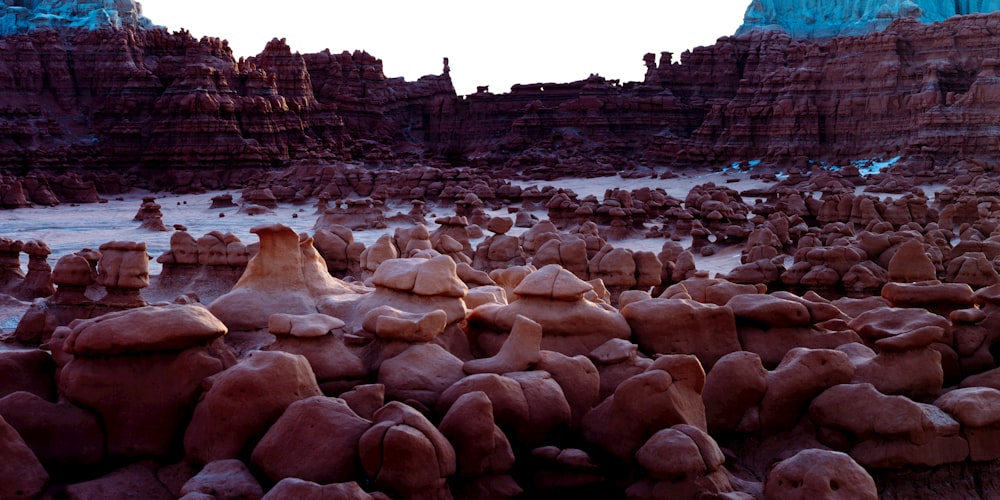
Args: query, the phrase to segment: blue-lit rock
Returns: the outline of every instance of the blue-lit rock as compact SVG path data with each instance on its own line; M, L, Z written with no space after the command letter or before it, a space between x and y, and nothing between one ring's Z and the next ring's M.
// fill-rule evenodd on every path
M914 18L926 23L940 21L959 15L990 12L1000 10L1000 0L949 0L945 1L919 0L846 0L834 1L812 0L753 0L746 12L743 24L736 34L741 34L757 29L782 29L794 38L827 38L844 35L849 36L865 34L884 29L894 20L900 18Z
M0 7L0 35L6 35L25 32L35 29L54 28L82 28L95 29L108 26L113 27L133 26L138 27L152 27L153 23L142 15L141 4L132 0L82 0L78 1L56 0L5 0Z

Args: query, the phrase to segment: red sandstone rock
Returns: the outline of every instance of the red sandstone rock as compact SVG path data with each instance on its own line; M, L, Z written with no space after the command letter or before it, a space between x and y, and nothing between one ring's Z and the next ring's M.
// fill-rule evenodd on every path
M391 402L377 412L373 418L373 426L360 437L360 460L365 472L380 489L409 497L424 495L437 497L446 493L446 479L456 473L456 454L452 445L425 417L415 410L397 402Z
M206 380L206 389L194 410L190 424L186 429L183 442L186 454L190 461L197 463L208 463L214 460L243 457L281 415L290 404L301 399L321 395L316 380L305 358L285 353L264 351L256 353L226 371Z
M210 495L216 498L221 497L255 499L263 498L263 491L260 485L244 464L236 459L214 461L208 464L196 475L186 482L180 490L181 495L189 495L195 493Z
M811 449L805 450L777 464L768 476L765 491L765 499L803 499L814 498L841 499L864 499L873 500L879 497L874 479L847 454L832 451Z
M40 495L49 480L49 475L39 462L35 455L13 427L0 416L0 459L0 475L6 479L0 487L0 495L10 498L30 498Z
M321 397L312 397L292 403L255 446L251 456L252 463L260 468L269 479L276 482L286 478L295 478L325 484L351 481L357 474L358 440L372 426L371 422L356 415L343 400Z

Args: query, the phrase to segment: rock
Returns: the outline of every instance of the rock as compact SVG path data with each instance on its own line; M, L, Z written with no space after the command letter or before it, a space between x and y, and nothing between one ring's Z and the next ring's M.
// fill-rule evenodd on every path
M938 277L933 263L924 250L924 245L920 240L912 239L901 245L889 262L888 270L890 281L908 283L934 280Z
M316 483L295 478L286 478L277 483L263 498L267 500L279 500L289 498L295 498L303 500L321 500L331 498L348 498L362 500L372 500L373 496L365 492L357 482L340 483L321 485Z
M94 319L75 323L71 335L63 342L63 350L70 354L85 356L99 355L106 356L176 351L200 344L207 344L227 333L227 328L202 305L172 305L151 306L107 314Z
M327 296L356 294L363 291L331 276L309 238L301 240L295 232L286 226L275 224L255 227L250 230L261 238L260 250L249 262L243 275L230 292L219 297L209 306L209 310L232 330L253 330L266 328L271 315L277 313L297 315L307 315L321 312L317 303Z
M593 362L585 356L580 355L572 357L550 351L541 351L540 360L534 368L550 374L560 388L571 410L572 422L575 429L585 414L591 409L598 400L601 386L600 376Z
M100 463L105 457L105 434L100 421L92 412L74 406L65 400L53 403L28 392L16 392L0 399L0 415L21 437L42 464L53 469L60 467L77 467Z
M292 402L322 394L305 357L274 351L263 351L254 353L233 367L205 380L205 391L198 403L184 435L184 447L188 460L196 463L207 463L217 460L244 457Z
M244 464L238 460L230 459L216 461L208 463L200 472L185 483L180 491L181 495L188 495L198 493L209 495L214 498L240 498L249 500L263 498L263 491L260 485Z
M0 397L19 391L25 391L36 395L45 400L55 400L55 372L56 366L50 354L41 349L28 351L0 351L0 371L6 375L0 381Z
M270 428L253 450L251 460L271 481L278 482L286 478L295 478L324 484L346 482L357 476L358 443L362 435L371 427L372 423L354 413L343 400L324 397L313 397L293 402Z
M993 460L1000 456L1000 421L997 417L997 407L1000 402L1000 391L992 388L982 387L957 389L940 397L934 404L945 411L961 424L964 437L968 441L970 452L970 459L974 461L982 461Z
M645 372L630 378L617 387L613 395L601 403L585 416L582 423L584 437L589 441L600 446L621 460L629 461L648 439L659 430L679 424L689 424L702 429L706 428L705 419L705 408L700 395L704 384L704 372L694 356L673 356L661 357L667 370L651 367Z
M755 353L739 351L727 355L720 359L708 373L702 395L705 406L708 430L713 433L736 431L747 412L759 404L767 389L768 373L761 364L760 357Z
M847 433L848 441L844 442L852 458L864 467L891 468L922 466L932 467L946 463L962 462L969 457L969 445L959 434L960 424L935 406L918 403L901 396L887 396L880 393L870 384L843 384L828 389L812 401L808 414L810 419L819 426Z
M33 498L40 495L49 481L49 475L39 462L35 455L13 427L0 417L0 474L5 479L0 487L0 496L7 498Z
M269 320L269 332L275 336L275 341L262 349L269 351L279 351L304 356L307 360L323 392L338 392L367 379L369 371L357 354L346 345L344 337L344 321L319 313L311 315L302 316L274 314Z
M519 444L536 445L557 436L568 427L572 420L572 410L566 397L557 381L547 372L536 370L532 371L510 372L504 376L517 381L524 396L529 409L526 419L515 423L515 437Z
M385 387L381 384L363 384L354 386L351 390L343 393L339 396L351 407L351 409L361 417L370 420L375 411L384 406L385 396Z
M99 247L101 254L97 269L97 284L105 287L108 293L100 301L105 304L118 307L133 307L146 305L145 301L140 294L140 290L149 286L149 269L145 243L116 241L103 244Z
M66 486L66 498L73 499L105 498L114 496L123 492L127 492L138 497L154 500L166 500L176 498L158 479L148 464L138 463L121 468L99 478Z
M795 455L776 464L768 476L765 488L765 499L799 499L816 498L839 499L878 499L878 491L872 477L848 455L834 451L809 449L801 451Z
M926 23L941 21L957 15L965 15L980 12L988 12L1000 8L1000 4L985 2L973 4L954 4L924 1L894 4L868 3L865 8L851 9L840 3L825 4L807 13L795 9L795 4L780 0L767 0L752 5L746 12L743 25L737 30L737 34L744 34L756 29L770 29L776 27L796 38L827 38L837 36L856 36L883 30L892 21L899 18L919 19Z
M66 338L59 342L58 352L69 359L55 358L62 366L59 378L59 392L73 403L94 410L107 428L107 449L111 455L142 456L162 454L174 449L201 392L203 379L224 370L234 362L232 355L220 342L226 328L200 305L167 305L145 307L107 314L91 320L76 322Z
M773 295L757 294L743 294L735 296L725 304L731 309L737 320L778 327L792 327L809 325L812 321L809 310L800 302L781 298Z
M727 476L720 471L725 458L715 441L702 430L692 426L683 424L656 432L636 454L636 458L640 465L650 473L652 481L636 483L626 491L632 498L688 497L706 494L720 495L732 492L732 487Z
M360 443L360 453L361 463L366 474L373 479L374 484L377 488L399 495L413 496L418 495L443 495L446 490L446 479L456 473L456 459L455 450L445 437L419 412L398 402L391 402L374 414L372 427L361 436Z
M523 427L529 418L530 410L528 402L521 385L513 379L496 374L475 374L463 378L455 383L444 392L438 400L437 413L445 414L456 401L465 394L476 392L483 392L490 399L493 409L494 420L497 425L506 431L514 431L518 426Z
M404 401L410 400L419 402L426 408L435 408L441 394L453 384L465 376L461 360L437 344L413 344L397 355L384 361L381 365L377 382L385 386L385 393L389 398Z
M299 316L279 313L270 316L268 320L268 332L277 335L289 335L295 337L311 338L324 336L333 331L341 329L346 325L342 320L322 314L303 315Z
M386 305L369 310L365 315L363 322L364 329L387 341L398 341L414 343L425 342L431 342L444 331L448 324L448 317L446 312L440 309L424 313L408 312Z
M649 299L628 304L620 310L632 329L633 340L647 354L695 354L709 371L722 356L741 350L737 334L732 308L678 299ZM672 318L668 325L662 318Z
M494 424L492 403L484 392L472 392L463 395L457 399L442 419L439 428L442 433L454 446L456 455L456 474L461 477L477 477L486 475L505 474L513 467L515 458L509 442L503 432Z
M491 357L467 361L463 364L463 369L467 374L484 373L496 373L501 374L526 370L530 368L541 360L540 348L543 332L539 324L523 316L518 316L509 335L497 354Z
M760 403L760 426L766 432L775 432L792 428L805 413L813 399L829 388L850 382L854 374L854 368L846 355L841 352L832 350L812 350L797 348L790 351L775 370L767 374L766 389Z
M512 293L521 297L507 305L486 304L469 313L467 317L470 342L475 349L490 357L498 352L518 317L523 316L541 325L543 333L541 348L569 355L586 354L611 338L627 338L629 334L628 323L617 311L603 303L588 298L586 293L593 293L593 286L582 281L554 264L530 274L519 283Z

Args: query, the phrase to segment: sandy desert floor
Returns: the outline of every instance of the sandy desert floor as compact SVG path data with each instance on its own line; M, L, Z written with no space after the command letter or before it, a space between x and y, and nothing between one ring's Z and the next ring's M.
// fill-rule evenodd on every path
M147 192L137 190L98 204L66 205L0 211L0 237L23 240L36 239L44 241L53 250L47 262L52 266L62 256L86 248L96 249L107 241L145 241L150 259L150 274L155 278L161 271L155 258L168 250L172 229L164 232L141 229L139 222L133 220L145 196L154 196L162 208L164 225L169 229L177 223L197 238L211 231L231 232L248 244L258 240L249 230L256 225L278 223L284 224L299 232L311 232L318 218L314 200L303 205L283 204L266 214L248 215L238 208L210 209L212 198L221 194L232 194L235 202L239 202L240 192L213 192L183 195ZM664 189L671 196L683 200L693 187L710 182L740 191L764 189L772 184L743 171L732 169L716 170L684 171L673 179L607 177L583 179L571 178L545 182L515 182L522 187L550 185L574 191L581 199L589 195L602 199L606 190L616 188L631 190L647 187ZM740 248L728 247L709 257L696 256L697 267L712 274L727 272L740 264ZM3 296L0 300L0 334L12 332L29 304ZM659 252L666 239L635 237L609 242L616 247ZM384 234L404 225L393 222L386 230L354 230L355 239L369 246ZM437 206L429 209L429 229L434 230L433 218L454 214L453 207ZM410 203L397 203L386 206L385 217L409 211ZM506 208L488 213L493 216L509 216ZM531 212L540 219L546 219L545 209ZM509 234L517 235L527 229L515 227ZM22 269L26 269L27 257L22 255ZM687 248L690 238L679 242ZM745 197L746 202L753 204L753 197ZM481 239L471 241L474 246L480 243Z

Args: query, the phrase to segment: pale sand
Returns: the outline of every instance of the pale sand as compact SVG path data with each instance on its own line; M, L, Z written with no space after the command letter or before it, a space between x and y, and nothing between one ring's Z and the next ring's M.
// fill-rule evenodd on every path
M270 213L252 216L240 213L238 208L209 209L213 197L227 192L214 192L192 195L154 194L136 191L101 204L68 205L0 211L0 237L24 240L38 239L47 243L52 250L48 262L54 266L59 257L86 248L96 249L107 241L145 241L150 257L150 273L155 277L162 268L154 259L169 249L169 239L173 232L172 225L181 223L196 238L212 231L231 232L248 244L258 240L249 230L256 225L279 223L285 224L300 232L311 233L318 217L313 202L303 205L282 204ZM740 191L765 188L772 185L758 179L751 179L749 173L732 170L725 172L704 169L681 172L675 179L644 178L627 180L617 176L586 179L561 179L549 182L518 182L522 187L551 185L555 187L573 190L581 199L589 195L602 199L606 190L617 188L631 190L646 187L663 189L671 196L683 200L694 186L711 182ZM139 229L140 223L133 219L141 204L142 196L157 196L156 202L161 205L164 223L170 231L158 232ZM711 257L696 256L696 267L712 274L725 273L740 264L740 248L723 248ZM29 304L2 296L0 300L0 334L12 331ZM666 240L662 238L636 238L608 242L615 246L658 253ZM384 234L404 225L394 224L386 230L354 231L355 239L369 246ZM429 229L435 230L434 217L453 215L453 207L438 207L427 217ZM386 217L410 211L410 203L400 203L387 206ZM532 213L540 219L548 217L543 209ZM26 270L27 256L21 255L22 269ZM509 215L505 209L490 214L504 216ZM509 234L518 235L526 229L516 228ZM690 238L678 242L687 248L690 244ZM239 192L230 192L237 202L240 197ZM739 182L726 182L735 177ZM744 199L752 205L753 198ZM482 239L473 241L474 247Z

